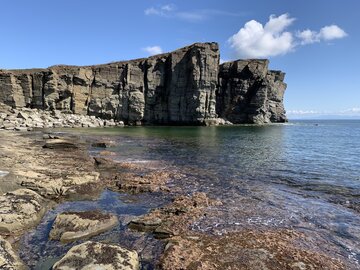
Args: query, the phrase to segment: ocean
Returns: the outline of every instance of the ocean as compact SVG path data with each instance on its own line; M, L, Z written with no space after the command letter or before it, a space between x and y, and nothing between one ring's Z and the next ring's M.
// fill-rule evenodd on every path
M115 143L108 150L117 153L112 158L122 162L133 162L156 168L181 171L183 179L171 182L169 186L179 188L184 192L190 194L196 191L206 192L210 197L221 200L224 205L213 208L214 214L200 219L191 226L193 230L219 235L245 228L253 229L284 228L296 229L304 232L314 239L314 243L319 242L319 250L333 250L356 269L360 269L360 120L295 120L288 123L263 126L242 125L238 126L208 127L130 127L121 128L74 130L70 131L86 137L107 139ZM37 245L49 251L52 247L40 235L44 235L56 213L65 210L98 207L122 214L130 214L139 215L167 202L167 198L161 198L156 195L140 195L135 203L113 194L109 190L105 192L97 202L72 202L61 205L46 216L36 231L24 238L24 246ZM91 153L96 156L102 149L92 148ZM117 205L110 209L107 204Z

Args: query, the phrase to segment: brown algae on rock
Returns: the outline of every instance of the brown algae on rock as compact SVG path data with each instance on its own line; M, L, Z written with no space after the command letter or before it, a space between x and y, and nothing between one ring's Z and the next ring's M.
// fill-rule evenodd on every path
M8 234L12 234L19 233L30 227L35 226L45 212L46 208L45 206L46 200L41 196L37 193L29 189L17 189L17 190L10 192L0 196L0 233Z
M79 239L86 238L99 234L108 230L119 224L116 216L112 214L102 213L99 211L85 211L83 212L65 212L57 215L49 235L49 239L59 240L62 242L67 242L74 241Z
M140 266L138 255L136 251L131 251L116 245L88 241L79 245L75 246L68 251L64 257L53 266L52 270L84 269L96 269L119 270L117 269L126 270L138 270Z

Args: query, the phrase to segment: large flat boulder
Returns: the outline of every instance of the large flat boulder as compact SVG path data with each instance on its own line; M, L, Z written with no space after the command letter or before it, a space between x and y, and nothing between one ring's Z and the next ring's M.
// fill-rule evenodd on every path
M106 213L102 213L98 211L86 211L82 212L65 212L57 215L49 235L50 239L60 240L62 242L68 242L78 240L78 239L90 237L99 234L112 228L118 224L118 220L116 216L111 214Z
M94 171L90 172L79 172L81 173L73 172L68 175L57 177L51 177L44 175L40 173L33 173L36 177L31 177L22 179L21 185L28 188L36 191L47 198L51 198L65 196L72 194L77 193L76 189L81 188L79 187L97 183L99 180L99 173ZM30 174L27 171L24 176Z
M23 231L25 229L34 226L38 222L45 212L45 199L37 193L31 190L27 189L19 189L12 192L5 193L4 195L0 196L0 233L11 234Z
M131 251L116 245L107 244L88 241L79 245L75 246L68 251L64 257L53 266L52 270L66 270L75 269L98 270L138 270L140 265L138 255L136 251Z

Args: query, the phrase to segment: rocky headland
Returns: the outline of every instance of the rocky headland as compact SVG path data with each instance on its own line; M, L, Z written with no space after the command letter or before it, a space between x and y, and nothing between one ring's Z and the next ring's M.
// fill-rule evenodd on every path
M206 125L251 123L260 124L286 121L283 98L286 87L283 72L268 70L269 60L240 60L219 64L219 48L217 43L197 43L172 52L140 59L90 66L72 66L60 65L42 69L14 70L0 70L0 102L15 109L28 108L87 116L79 119L89 126L104 126L116 122L134 125L150 124L173 125ZM72 126L80 120L69 117L62 121L59 113L55 114L60 117L53 121L47 117L42 121L33 118L34 125L27 121L22 121L20 127L32 126L59 126L61 121L66 126ZM12 128L13 117L2 115L0 122L0 128ZM14 111L15 117L18 118L18 111Z

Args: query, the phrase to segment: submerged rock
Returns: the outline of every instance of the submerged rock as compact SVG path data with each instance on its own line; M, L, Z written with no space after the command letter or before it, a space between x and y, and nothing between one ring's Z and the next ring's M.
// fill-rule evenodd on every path
M175 198L173 202L164 207L153 210L147 214L133 220L129 223L129 227L136 230L145 231L151 231L156 238L161 238L161 239L173 237L187 231L189 225L198 218L206 213L206 208L211 206L220 205L220 201L209 199L205 193L198 192L190 196L186 196L182 195Z
M38 222L45 212L45 199L35 192L31 190L27 189L19 189L12 192L9 192L1 196L0 197L0 233L11 234L19 233L25 229L33 226Z
M97 235L110 229L118 224L118 220L116 216L111 214L103 213L96 211L87 211L83 212L65 212L57 215L49 235L50 239L60 240L62 242L68 242Z
M100 269L113 270L138 270L140 266L138 255L136 251L131 251L116 245L107 244L88 241L79 245L75 246L68 251L64 257L53 266L53 270L85 269L92 270Z
M181 174L175 171L157 170L150 170L148 169L133 163L119 163L109 158L99 157L94 157L94 161L95 165L100 172L102 178L106 180L109 188L115 191L129 192L134 194L138 193L147 192L169 191L167 184L168 182L182 178Z
M209 270L224 269L249 269L266 270L289 269L293 270L314 269L330 269L334 270L357 269L345 265L337 258L321 252L313 246L309 246L308 238L302 233L294 230L280 229L269 229L265 232L260 230L248 230L233 232L222 235L210 235L191 232L194 236L178 236L171 239L165 249L159 263L159 269L168 270L197 269L205 269Z
M4 239L0 236L0 269L7 270L21 270L26 269L26 268L18 256L14 251L10 243Z

